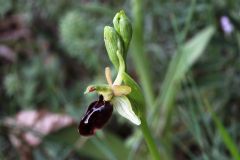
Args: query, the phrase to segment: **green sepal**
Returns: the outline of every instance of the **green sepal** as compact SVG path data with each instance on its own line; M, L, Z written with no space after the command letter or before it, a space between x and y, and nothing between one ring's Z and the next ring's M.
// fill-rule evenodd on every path
M127 96L129 99L132 105L133 110L140 118L145 112L144 108L145 104L145 100L141 90L139 86L128 74L124 72L123 77L123 79L124 83L130 87L131 87L131 94L130 92Z
M103 84L101 85L89 85L84 93L86 94L87 93L92 92L88 90L95 89L92 91L99 92L106 92L112 89L108 86L110 85Z

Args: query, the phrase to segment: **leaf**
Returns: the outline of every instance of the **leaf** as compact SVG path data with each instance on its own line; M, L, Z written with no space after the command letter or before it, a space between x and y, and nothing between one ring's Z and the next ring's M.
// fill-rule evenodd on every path
M200 32L190 40L181 48L179 50L174 56L171 61L164 81L160 98L157 98L157 101L154 106L154 110L153 110L152 114L155 114L156 119L154 119L157 124L158 128L157 132L158 131L162 130L163 131L167 131L167 127L171 126L169 124L171 120L171 114L174 106L173 103L177 93L180 86L180 83L186 74L190 69L191 67L198 59L204 52L203 52L214 33L214 28L211 26L206 28ZM159 105L163 106L161 107L160 116L156 114L160 112L158 107ZM157 117L161 117L161 120L157 119Z
M221 122L216 115L213 115L213 117L215 124L217 127L221 136L222 136L224 142L230 152L232 156L235 160L240 160L240 153L239 153L237 145L236 145L231 137Z
M207 28L198 33L197 35L185 44L180 52L181 56L179 58L179 62L176 67L175 78L180 80L184 77L186 73L190 68L198 59L202 54L208 43L214 32L214 28L212 27L207 27Z

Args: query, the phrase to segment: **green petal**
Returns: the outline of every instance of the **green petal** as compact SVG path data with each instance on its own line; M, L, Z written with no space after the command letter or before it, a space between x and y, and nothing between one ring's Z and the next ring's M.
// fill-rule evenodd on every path
M131 92L131 88L129 86L123 85L113 85L112 88L114 95L115 96L122 96L127 95Z
M141 123L140 119L138 117L134 112L132 109L131 103L130 102L126 96L117 96L119 97L114 97L111 101L114 107L118 112L119 114L125 118L126 118L132 122L133 123L137 125L140 125Z
M113 84L114 85L121 85L123 79L123 75L125 71L125 63L121 54L118 49L117 54L116 52L119 61L119 65L118 72L117 76Z

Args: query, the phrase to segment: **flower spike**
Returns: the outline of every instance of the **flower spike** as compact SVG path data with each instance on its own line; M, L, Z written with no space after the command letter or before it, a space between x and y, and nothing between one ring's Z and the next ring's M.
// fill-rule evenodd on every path
M86 136L93 135L96 129L99 129L103 127L109 119L111 115L114 108L116 109L119 114L133 123L137 125L141 125L140 116L141 116L138 111L139 106L141 106L144 98L140 97L141 94L136 82L125 72L126 67L125 65L125 61L129 44L131 39L132 33L132 28L131 24L124 12L125 11L121 11L116 14L113 21L114 27L106 26L104 29L104 39L105 45L109 58L113 64L116 70L118 70L117 75L114 81L112 80L111 71L109 67L105 67L105 75L107 84L97 85L91 85L86 88L85 94L95 92L99 94L99 100L94 102L90 104L85 114L81 120L78 128L80 134ZM125 85L121 85L124 80Z

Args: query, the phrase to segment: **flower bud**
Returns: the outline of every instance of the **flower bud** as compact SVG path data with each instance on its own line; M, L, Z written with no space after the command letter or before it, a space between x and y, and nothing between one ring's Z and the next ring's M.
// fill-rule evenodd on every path
M132 26L129 19L128 18L125 14L123 10L122 10L116 14L113 20L113 23L114 27L118 33L121 37L124 43L124 49L125 49L124 51L125 55L123 55L124 60L126 57L126 55L129 45L130 42L132 37Z
M104 29L104 40L106 49L108 53L108 55L111 61L117 69L119 65L117 54L117 51L120 51L121 54L123 51L123 47L122 42L119 35L118 34L113 27L107 26Z

